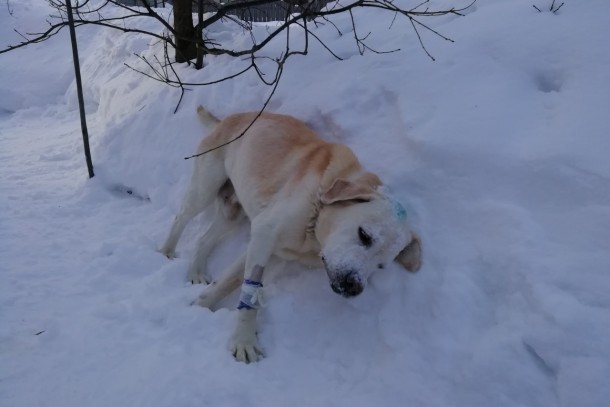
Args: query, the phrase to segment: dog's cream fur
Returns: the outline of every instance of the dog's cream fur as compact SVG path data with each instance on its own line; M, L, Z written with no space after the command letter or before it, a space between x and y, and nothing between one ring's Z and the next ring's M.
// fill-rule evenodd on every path
M171 258L184 228L190 220L216 201L216 214L209 229L199 240L188 278L194 282L207 282L208 278L204 270L206 259L216 245L239 225L249 221L251 234L247 249L219 278L208 286L199 297L197 304L212 309L222 299L239 286L243 279L257 279L273 257L298 261L307 265L325 267L333 290L346 297L360 294L372 272L395 259L408 270L415 271L420 267L421 247L418 237L409 230L401 205L382 192L381 181L377 176L364 170L351 150L344 145L325 142L302 122L290 116L268 113L263 113L239 140L196 158L193 176L182 205L161 252ZM204 123L216 129L198 145L198 154L233 140L255 119L257 113L244 113L232 115L220 121L200 106L198 112ZM257 360L262 353L256 338L256 309L239 309L236 329L231 340L231 350L236 359L246 362Z

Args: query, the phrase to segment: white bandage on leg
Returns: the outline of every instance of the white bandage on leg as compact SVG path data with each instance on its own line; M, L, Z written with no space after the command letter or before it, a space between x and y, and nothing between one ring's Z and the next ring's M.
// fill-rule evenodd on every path
M261 282L245 279L241 287L240 300L237 309L258 309L259 307L264 306L263 291L263 286Z

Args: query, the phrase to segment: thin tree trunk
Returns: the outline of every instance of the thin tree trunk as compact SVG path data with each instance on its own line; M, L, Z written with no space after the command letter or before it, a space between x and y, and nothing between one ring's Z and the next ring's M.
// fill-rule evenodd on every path
M197 42L197 48L196 63L195 65L196 69L202 69L203 67L204 50L203 47L203 24L204 2L206 0L198 0L198 22L196 30Z
M90 178L94 177L93 167L92 162L89 144L89 140L86 120L81 78L78 51L75 30L72 9L71 0L66 0L69 28L70 33L74 65L76 83L80 115L82 133L85 155L89 177Z
M173 4L174 24L174 28L176 31L176 48L175 56L176 62L186 62L196 58L197 54L196 45L196 33L193 25L192 10L192 0L175 0Z

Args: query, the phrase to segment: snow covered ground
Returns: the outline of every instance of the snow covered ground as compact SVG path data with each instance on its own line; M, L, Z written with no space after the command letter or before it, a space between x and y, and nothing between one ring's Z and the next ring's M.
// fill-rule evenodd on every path
M547 9L552 0L480 0L462 17L449 16L430 19L426 22L457 42L450 43L428 34L423 38L436 63L426 57L408 23L390 25L393 16L372 12L355 14L363 33L374 31L369 41L375 49L402 49L394 54L358 56L347 16L332 19L345 34L341 37L330 24L313 29L345 61L338 61L316 43L310 44L310 55L291 59L269 109L298 116L322 131L325 137L349 144L369 169L378 173L402 200L424 241L424 266L418 274L408 276L396 265L376 274L363 295L349 302L330 291L324 272L288 264L266 284L270 299L260 318L260 339L268 357L254 365L237 364L225 348L233 323L233 302L215 313L188 305L202 289L184 281L194 238L207 222L204 218L188 230L179 246L180 258L170 261L157 252L190 177L192 163L182 158L191 154L204 132L194 113L200 103L219 116L260 108L270 90L249 73L229 82L188 91L177 114L172 113L180 93L127 69L122 63L138 64L133 52L151 55L160 49L145 38L89 27L78 31L96 178L86 178L67 32L41 44L0 56L0 405L10 407L59 406L389 406L610 406L610 106L610 5L607 0L567 1L559 13L537 12L531 4ZM20 40L13 27L27 32L43 26L48 11L40 0L10 2L14 15L0 9L0 48ZM200 73L182 65L183 79L205 81L237 71L245 62L218 56ZM210 35L228 44L247 45L250 36L228 24L215 24ZM219 271L247 241L244 231L211 259L212 271ZM280 51L284 44L278 40L264 55ZM441 6L461 1L434 1ZM340 129L327 127L329 117Z

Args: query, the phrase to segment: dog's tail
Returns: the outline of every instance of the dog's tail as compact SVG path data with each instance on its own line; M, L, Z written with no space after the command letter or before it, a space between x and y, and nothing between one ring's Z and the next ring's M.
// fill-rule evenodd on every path
M197 108L197 112L202 122L206 127L210 127L212 128L219 124L222 121L205 109L203 106L199 105Z

